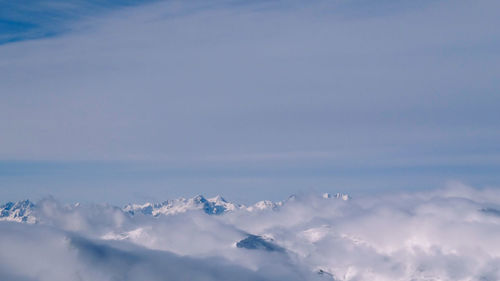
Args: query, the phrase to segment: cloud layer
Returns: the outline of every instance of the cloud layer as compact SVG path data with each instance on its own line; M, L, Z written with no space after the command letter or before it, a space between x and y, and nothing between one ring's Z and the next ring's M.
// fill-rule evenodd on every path
M257 209L241 208L219 215L211 215L197 209L165 215L132 214L119 208L107 205L63 205L51 199L38 202L34 211L38 219L36 224L0 221L0 247L0 278L7 280L144 280L318 280L364 280L368 281L447 280L451 281L468 280L498 280L500 276L500 191L491 189L476 189L456 184L445 189L416 193L382 194L345 200L312 194L305 194L289 198L280 207Z

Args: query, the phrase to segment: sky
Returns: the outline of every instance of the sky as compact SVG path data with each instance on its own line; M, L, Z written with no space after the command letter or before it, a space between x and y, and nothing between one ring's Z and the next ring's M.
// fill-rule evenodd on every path
M86 201L122 204L129 202L158 201L183 196L220 194L233 201L246 203L264 199L280 200L296 192L321 191L361 194L392 191L433 189L458 181L478 187L496 187L500 186L500 45L499 1L371 1L365 0L307 1L130 1L34 1L27 5L17 1L0 1L0 201L43 198L50 195L67 202Z

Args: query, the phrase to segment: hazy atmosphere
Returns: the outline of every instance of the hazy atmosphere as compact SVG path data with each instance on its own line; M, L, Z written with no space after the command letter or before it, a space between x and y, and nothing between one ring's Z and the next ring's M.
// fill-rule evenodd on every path
M0 281L270 280L391 281L500 281L500 0L481 0L314 0L310 1L248 0L143 1L91 0L20 1L0 0Z
M10 199L41 198L52 195L69 202L85 200L124 203L136 200L221 193L236 200L281 199L295 192L308 190L354 192L442 187L449 181L460 181L480 187L500 185L500 101L498 76L500 72L499 1L360 1L189 1L119 2L65 1L1 2L0 47L0 196Z

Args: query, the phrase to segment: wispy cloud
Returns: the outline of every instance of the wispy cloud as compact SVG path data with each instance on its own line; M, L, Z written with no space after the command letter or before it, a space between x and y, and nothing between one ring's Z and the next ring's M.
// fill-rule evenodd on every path
M6 44L0 47L0 127L3 131L0 141L0 158L5 161L132 162L174 170L201 171L199 175L209 174L214 167L226 175L212 173L213 177L231 181L232 167L241 167L242 177L265 180L266 174L254 175L257 170L287 170L290 176L307 167L333 174L345 170L373 168L399 181L409 169L417 184L428 186L455 177L483 185L498 183L498 172L479 175L475 171L499 171L498 94L498 31L497 2L433 1L418 6L385 1L377 7L364 1L333 2L315 1L308 4L268 1L248 2L186 2L166 1L92 16L69 24L71 32L51 38ZM353 185L345 181L331 180L320 185ZM451 171L440 176L426 172L434 168L438 171ZM183 185L168 180L155 186ZM284 185L297 187L296 179L289 179ZM306 180L299 184L318 185L313 179ZM224 181L213 181L213 185L224 185ZM268 180L265 189L275 184Z
M122 8L141 4L145 4L152 1L129 0L123 1L98 1L88 0L52 1L36 0L28 3L13 1L1 1L2 9L0 12L0 44L5 44L20 41L44 38L58 36L71 31L71 25L86 18L105 15L105 13Z

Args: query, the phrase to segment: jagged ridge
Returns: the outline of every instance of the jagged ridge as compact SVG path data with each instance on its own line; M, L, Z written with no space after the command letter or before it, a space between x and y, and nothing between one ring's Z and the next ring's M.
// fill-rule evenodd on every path
M28 200L13 202L8 202L0 206L0 221L13 221L17 222L36 223L36 217L32 214L35 206L32 202Z
M229 202L219 195L208 199L201 195L190 198L180 198L166 201L159 203L131 204L125 205L121 210L130 216L141 215L147 215L156 217L162 215L173 215L190 211L202 211L207 214L212 215L221 215L238 210L252 212L268 210L277 210L282 207L285 203L296 199L295 195L290 196L287 200L275 202L267 200L260 201L250 206ZM8 202L0 206L0 221L9 221L29 223L37 223L38 221L36 214L37 205L28 200L14 202ZM321 196L325 199L335 198L336 199L349 200L351 196L339 193L333 195L326 193ZM68 208L79 208L80 204L74 204Z

